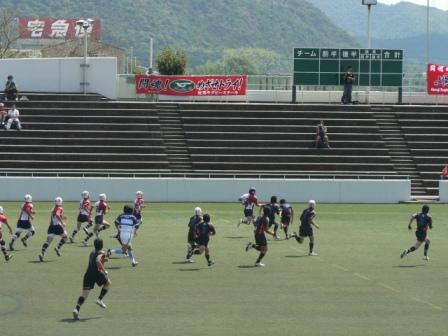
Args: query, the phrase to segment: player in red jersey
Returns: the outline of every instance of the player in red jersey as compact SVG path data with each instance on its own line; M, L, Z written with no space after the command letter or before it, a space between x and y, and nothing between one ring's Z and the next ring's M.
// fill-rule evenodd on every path
M246 194L242 195L239 199L243 204L243 210L245 218L241 218L238 223L238 227L241 224L253 224L254 222L254 207L256 206L260 206L262 205L258 203L258 199L256 195L256 190L253 186L249 190L248 194Z
M144 203L143 192L141 191L137 191L136 194L136 199L134 200L134 204L133 215L138 219L139 223L139 225L141 225L143 221L142 218L142 211L145 206Z
M63 201L61 197L55 197L55 205L51 213L50 222L49 227L47 233L47 238L45 242L42 247L41 252L39 255L39 259L42 263L45 253L47 249L51 243L55 235L62 237L57 247L53 248L58 256L61 256L60 250L62 246L66 243L67 239L67 233L65 229L65 223L66 217L63 213L62 205Z
M83 228L84 231L87 235L89 233L87 229L93 226L93 222L91 218L92 207L90 199L89 192L84 190L81 194L82 198L80 201L79 206L79 214L78 214L76 227L73 231L69 239L72 244L76 235L79 231L80 231L82 223L88 222L86 223L88 223L85 228Z
M0 247L2 252L4 256L6 261L9 261L12 257L12 255L7 253L6 247L5 246L6 244L3 238L2 233L2 226L5 225L8 227L10 234L12 234L12 229L8 222L8 220L5 214L4 213L3 207L0 206Z
M34 218L35 211L32 202L32 195L28 194L24 196L25 201L22 205L21 210L17 224L16 230L9 245L10 252L14 250L13 246L15 241L19 238L22 231L26 230L27 232L25 236L20 240L26 248L27 246L27 240L36 233L31 222Z
M104 218L104 217L110 208L109 207L106 202L106 198L107 198L106 194L100 194L99 197L99 201L95 203L96 214L95 219L93 230L92 232L88 232L86 237L83 241L83 245L87 247L88 241L94 234L98 236L99 232L103 231L110 227L110 225Z
M103 250L103 242L101 238L95 238L94 243L95 251L90 252L88 267L84 275L83 282L83 290L81 296L78 298L76 307L73 311L73 317L75 320L79 320L79 314L81 306L85 301L96 284L102 286L101 293L95 303L102 308L107 308L107 307L102 300L107 293L111 286L111 282L108 277L108 273L104 266L105 262L108 261Z

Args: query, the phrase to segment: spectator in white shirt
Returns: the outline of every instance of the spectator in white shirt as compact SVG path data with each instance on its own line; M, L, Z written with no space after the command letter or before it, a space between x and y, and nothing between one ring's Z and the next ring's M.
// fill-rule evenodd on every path
M8 117L9 117L8 121L6 125L6 130L9 130L11 127L13 123L17 129L17 130L21 130L21 126L19 118L20 114L18 109L17 109L15 104L13 104L9 110L8 113Z
M0 103L0 127L5 125L6 123L6 119L5 121L7 114L7 113L4 109L4 104L2 103Z

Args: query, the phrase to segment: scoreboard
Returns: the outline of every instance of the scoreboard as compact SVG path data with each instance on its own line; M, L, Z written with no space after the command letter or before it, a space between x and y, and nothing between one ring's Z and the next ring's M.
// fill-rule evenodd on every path
M343 85L343 76L348 66L351 65L356 79L354 85L363 86L386 86L401 87L403 76L403 50L387 49L343 49L321 48L294 48L294 66L293 85L317 85L336 86Z

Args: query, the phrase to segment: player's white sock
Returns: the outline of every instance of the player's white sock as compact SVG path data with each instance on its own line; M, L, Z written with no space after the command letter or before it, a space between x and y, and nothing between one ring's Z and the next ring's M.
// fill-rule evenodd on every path
M130 260L134 263L135 263L134 254L133 250L128 250L128 256Z

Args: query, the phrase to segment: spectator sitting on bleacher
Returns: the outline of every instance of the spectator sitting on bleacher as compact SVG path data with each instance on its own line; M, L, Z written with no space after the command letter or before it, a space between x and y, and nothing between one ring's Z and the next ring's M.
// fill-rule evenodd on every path
M316 133L315 148L331 148L329 144L329 139L327 133L327 128L324 124L323 120L320 120L320 122L317 126L316 129Z
M9 118L6 125L6 130L8 130L12 127L15 128L20 131L21 129L21 124L19 118L20 114L18 109L17 109L15 104L14 103L8 111L8 116Z
M6 119L7 113L4 109L4 104L2 103L0 103L0 127L6 126L5 125L6 123Z
M18 100L18 93L17 88L12 75L10 75L7 77L7 81L5 85L5 89L4 92L6 100L14 101Z

